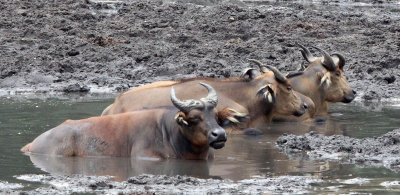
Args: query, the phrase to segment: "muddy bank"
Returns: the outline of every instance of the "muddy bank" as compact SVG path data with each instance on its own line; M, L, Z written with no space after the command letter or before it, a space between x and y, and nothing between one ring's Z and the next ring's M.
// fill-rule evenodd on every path
M399 154L400 148L400 129L396 129L381 136L377 137L357 139L341 135L325 136L311 132L301 136L291 135L284 135L278 138L276 142L277 147L292 157L307 157L316 160L332 160L344 162L349 162L363 165L384 166L384 167L398 171L400 168L400 158Z
M234 182L230 180L203 179L181 176L173 176L173 177L161 175L157 176L151 175L142 175L130 178L126 181L120 182L110 180L110 177L97 177L76 175L71 177L67 176L33 175L22 175L15 178L32 182L39 182L46 185L31 191L25 191L25 194L61 194L82 193L133 194L139 193L140 194L191 194L195 193L200 194L222 194L247 194L251 193L255 194L268 193L291 193L302 194L306 193L311 184L320 183L321 180L305 176L284 176L271 178L257 177L250 179Z
M19 184L11 183L6 182L8 181L0 181L0 193L5 194L17 193L16 192L16 190L23 188L23 185Z
M249 58L258 59L265 63L277 66L282 71L294 70L303 60L294 42L301 43L308 47L318 46L332 53L337 52L344 54L346 61L345 71L350 83L358 92L360 98L371 100L400 96L399 86L400 62L398 55L400 43L398 36L400 25L397 21L400 14L398 7L385 4L380 1L372 1L371 6L363 7L340 1L336 3L320 2L313 3L297 2L259 3L227 1L202 3L196 4L167 1L140 1L109 4L78 0L66 1L4 1L0 6L0 95L16 94L28 92L35 93L114 92L120 92L139 85L155 81L199 76L214 77L226 77L237 76L241 70L250 65L242 62Z

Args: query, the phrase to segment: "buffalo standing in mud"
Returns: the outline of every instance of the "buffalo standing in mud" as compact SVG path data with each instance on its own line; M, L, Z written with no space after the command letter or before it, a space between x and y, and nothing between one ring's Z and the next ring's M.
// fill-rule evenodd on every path
M203 83L199 83L207 88L209 92L207 97L199 100L189 100L181 101L176 97L174 87L170 91L170 99L175 107L144 110L114 115L95 117L76 121L68 120L60 125L42 134L33 141L21 149L24 152L58 155L73 156L132 156L162 158L207 159L213 156L213 152L208 147L219 149L223 147L226 141L226 131L218 125L216 121L216 113L215 108L217 104L218 100L216 91L210 86Z
M255 127L259 124L270 121L274 115L291 115L300 116L305 113L308 106L304 101L306 97L297 92L292 89L290 81L281 73L273 67L269 66L272 71L258 76L254 79L236 78L225 79L197 78L179 81L178 82L170 81L165 81L159 82L133 89L118 96L115 100L113 104L109 106L103 111L102 115L108 115L126 112L139 109L170 105L171 103L165 99L168 94L169 87L174 86L181 96L181 98L198 98L204 89L198 87L198 82L204 82L210 84L215 88L219 95L220 102L217 107L219 124L233 123L238 125L234 129L237 127L244 128Z

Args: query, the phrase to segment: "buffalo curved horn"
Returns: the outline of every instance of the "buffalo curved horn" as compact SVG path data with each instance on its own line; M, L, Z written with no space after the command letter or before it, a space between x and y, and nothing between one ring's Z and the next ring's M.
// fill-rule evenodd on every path
M180 110L186 113L193 109L197 108L198 109L202 109L206 107L207 106L216 107L216 106L218 102L218 97L216 92L214 88L213 89L210 85L203 83L199 83L208 89L208 96L199 100L193 100L195 99L180 101L176 96L174 87L171 88L171 100L174 106L178 108Z
M260 61L253 59L249 59L247 60L254 63L261 69L259 70L263 73L269 72L269 70L265 67L264 66Z
M207 88L208 92L208 94L206 98L201 98L200 101L202 101L207 104L208 104L213 107L216 107L218 102L218 97L215 89L209 85L205 83L201 82L200 83L201 85Z
M339 53L335 53L330 56L335 56L339 59L339 63L338 61L339 68L343 70L344 64L345 66L345 61L344 57L340 54Z
M177 98L175 94L175 90L173 86L172 86L171 90L170 94L171 92L171 100L174 106L178 108L180 110L184 112L189 112L191 109L191 102L186 101L182 101Z
M313 47L318 50L318 51L322 53L324 58L322 64L326 69L330 71L334 71L336 70L336 66L331 56L325 51L320 48L319 48L315 46Z
M282 74L278 69L274 67L269 65L264 65L274 73L275 77L278 81L279 82L284 83L286 82L286 78L285 75Z
M296 42L296 43L301 49L300 51L303 57L306 61L310 63L316 60L316 59L307 48L300 44Z
M260 70L264 73L268 72L268 69L274 73L275 77L278 81L278 82L282 82L282 83L286 82L286 78L279 70L272 66L268 65L264 65L259 61L254 59L250 59L248 60L254 63L259 66Z

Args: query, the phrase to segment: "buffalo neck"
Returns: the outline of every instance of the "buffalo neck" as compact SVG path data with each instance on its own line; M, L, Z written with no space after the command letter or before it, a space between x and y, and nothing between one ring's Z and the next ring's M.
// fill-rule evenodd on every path
M321 86L320 85L320 81L318 78L317 73L319 72L318 68L309 67L303 74L290 78L290 81L292 85L293 89L302 94L311 98L315 105L316 113L321 108L325 101L325 89Z
M261 105L257 95L258 90L269 83L275 82L267 78L263 78L259 79L255 79L250 81L208 81L208 79L206 82L213 86L217 90L218 94L221 94L233 100L246 108L250 113L263 112L265 115L265 112L270 112L271 108L265 108L270 106L265 104ZM218 107L223 104L219 103ZM226 105L222 106L226 108Z
M168 145L174 153L176 158L193 159L205 159L208 155L209 146L200 149L194 146L193 145L180 130L181 126L179 126L175 120L175 115L180 110L176 109L171 109L170 111L164 114L163 119L163 123L161 129L163 135L164 145Z

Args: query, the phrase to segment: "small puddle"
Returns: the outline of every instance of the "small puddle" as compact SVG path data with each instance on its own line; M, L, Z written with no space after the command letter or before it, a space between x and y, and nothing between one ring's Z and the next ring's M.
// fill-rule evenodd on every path
M400 126L400 108L398 107L380 105L372 107L359 106L354 103L350 104L335 104L330 111L331 118L325 124L301 123L276 123L266 126L263 130L265 134L257 137L251 137L239 135L230 135L224 148L216 151L216 159L208 161L164 160L105 157L62 157L42 155L25 155L19 151L21 147L30 142L37 136L67 119L81 119L100 114L105 107L112 103L112 99L45 99L12 100L3 98L0 104L0 181L7 181L11 183L21 183L27 188L38 188L40 184L16 179L14 175L35 174L44 174L67 175L80 174L96 176L102 176L109 175L114 176L113 180L121 181L133 176L145 173L157 175L184 175L202 178L213 178L230 179L236 181L250 178L256 175L263 175L268 177L285 175L302 176L315 176L323 178L325 182L317 186L316 191L356 191L364 188L382 190L399 187L393 184L400 175L388 169L376 167L368 167L364 168L353 165L327 161L314 161L302 158L289 158L275 147L275 140L284 133L301 135L310 131L314 131L327 135L341 134L357 138L379 136Z

